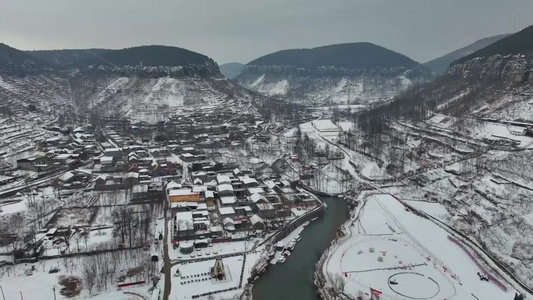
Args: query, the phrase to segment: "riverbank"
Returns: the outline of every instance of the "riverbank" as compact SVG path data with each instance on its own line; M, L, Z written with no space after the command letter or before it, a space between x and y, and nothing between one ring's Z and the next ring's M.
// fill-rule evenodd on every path
M324 211L324 215L320 218L306 226L304 230L300 233L301 240L295 247L291 255L284 264L268 265L268 270L257 279L252 288L253 300L266 300L275 299L279 300L300 299L308 299L310 300L319 299L317 293L314 283L314 277L315 265L322 253L330 244L335 237L338 229L347 219L348 215L348 208L344 199L336 197L321 197L321 200L327 204L328 209Z

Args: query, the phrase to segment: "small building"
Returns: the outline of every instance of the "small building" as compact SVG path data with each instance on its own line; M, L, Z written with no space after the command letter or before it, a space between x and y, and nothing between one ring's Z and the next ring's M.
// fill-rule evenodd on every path
M166 186L167 195L170 190L181 189L182 187L182 185L178 183L177 183L174 181L170 181Z
M250 224L251 224L253 229L256 230L264 230L265 228L265 223L264 221L259 215L255 214L251 217L250 218Z
M108 156L112 157L116 159L118 159L122 158L123 154L123 152L122 148L106 148L108 149L104 149L104 156Z
M104 156L100 158L100 164L106 166L111 166L113 163L114 158L111 156Z
M139 183L139 173L135 172L129 172L124 176L124 180L123 181L126 186L130 188Z
M224 229L231 232L235 231L235 223L232 218L226 217L228 218L224 218L223 221Z
M29 157L17 160L17 167L20 169L35 171L40 172L40 171L44 171L50 168L51 166L48 162L47 158L43 155L38 155L30 157Z
M206 191L205 194L205 200L208 207L213 207L215 204L214 198L214 194L213 191Z
M509 126L507 127L509 131L512 135L514 135L521 136L526 135L526 128L515 126Z
M231 180L229 176L218 174L216 177L217 182L219 185L226 184L231 184Z
M258 181L254 178L252 178L248 176L244 176L242 180L243 183L245 187L249 188L252 187L257 187L259 185Z
M185 162L193 162L195 159L194 155L189 153L184 153L180 155L180 159Z
M233 188L234 187L230 184L221 184L217 186L217 191L220 197L221 196L232 196L234 191Z
M256 205L261 204L265 204L269 203L265 196L264 196L260 194L256 193L250 196L250 200Z
M249 195L258 194L263 194L265 193L264 189L263 189L259 187L250 187L252 188L248 188L247 191Z
M222 207L226 207L236 205L234 204L238 201L237 200L234 196L224 196L220 197L220 203Z
M195 229L194 229L192 213L187 211L182 212L176 212L174 219L174 239L179 241L182 240L188 240L194 238L194 233Z
M235 211L233 207L220 207L219 209L219 213L222 218L231 218L235 217Z
M256 204L257 210L259 215L263 218L274 218L277 216L276 211L276 210L272 204L270 203L262 203L260 204Z
M180 253L185 254L189 254L195 251L194 242L192 241L184 241L180 243L179 244ZM158 297L157 299L159 299Z
M103 174L102 174L98 176L95 181L96 185L105 185L105 184L107 180L107 175Z
M195 192L193 192L189 189L170 189L172 190L168 190L168 197L170 202L199 202L200 200L200 194Z
M195 171L191 173L192 178L195 182L196 179L200 179L202 182L206 182L207 180L207 173L204 171Z
M253 212L250 206L237 206L239 207L234 207L234 209L237 215L240 216L249 216L253 215Z
M62 183L67 183L72 181L73 180L75 175L70 171L66 172L66 173L59 177L60 181L64 182Z
M239 176L243 175L243 174L240 169L237 168L233 170L234 177L235 176Z

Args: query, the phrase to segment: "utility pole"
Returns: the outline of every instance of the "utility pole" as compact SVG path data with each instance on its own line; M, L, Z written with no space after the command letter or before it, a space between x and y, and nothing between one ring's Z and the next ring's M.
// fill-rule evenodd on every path
M52 287L54 294L54 300L56 300L56 291L55 293L56 290L54 285L53 288Z
M23 296L21 290L20 292L21 300L23 300Z

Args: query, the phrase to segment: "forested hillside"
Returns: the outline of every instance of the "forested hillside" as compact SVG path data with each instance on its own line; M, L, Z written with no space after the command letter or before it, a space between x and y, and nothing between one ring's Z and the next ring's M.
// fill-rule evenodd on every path
M255 65L266 66L289 66L312 69L325 66L329 66L349 69L358 68L389 67L402 67L411 68L417 66L418 63L403 55L371 43L347 43L320 47L309 49L296 49L284 50L263 56L246 64L249 66Z

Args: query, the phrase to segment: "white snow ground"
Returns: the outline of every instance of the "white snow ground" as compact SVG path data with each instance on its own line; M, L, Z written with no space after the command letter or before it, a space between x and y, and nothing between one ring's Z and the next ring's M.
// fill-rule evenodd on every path
M346 284L344 290L346 294L358 295L359 290L368 294L370 287L383 291L382 299L407 299L411 298L426 299L474 299L472 294L481 299L512 299L515 291L510 285L501 280L508 287L506 292L491 282L480 281L477 272L482 272L462 249L448 240L448 233L434 223L412 213L400 202L388 194L377 194L367 198L358 218L354 219L350 227L350 234L333 247L323 267L324 274L342 274ZM390 284L389 280L396 280L397 285ZM383 262L378 262L378 257L382 257Z

